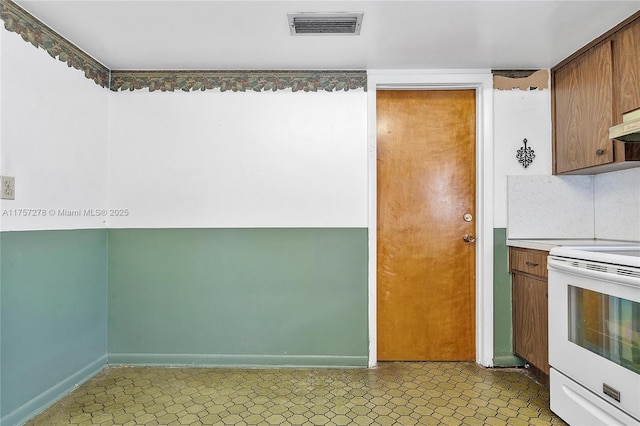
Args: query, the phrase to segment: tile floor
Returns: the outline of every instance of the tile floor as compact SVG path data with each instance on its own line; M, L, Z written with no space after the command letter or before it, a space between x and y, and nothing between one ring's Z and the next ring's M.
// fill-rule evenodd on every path
M473 363L453 362L401 363L381 363L376 369L241 369L110 367L32 420L27 425L323 425L555 425L564 423L549 411L549 392L523 369L485 369Z

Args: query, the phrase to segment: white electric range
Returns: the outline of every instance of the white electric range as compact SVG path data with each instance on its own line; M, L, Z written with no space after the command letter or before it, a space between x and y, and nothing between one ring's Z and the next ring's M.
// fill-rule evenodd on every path
M613 246L563 246L552 249L548 259L549 281L549 348L551 409L568 423L574 425L640 425L640 244Z

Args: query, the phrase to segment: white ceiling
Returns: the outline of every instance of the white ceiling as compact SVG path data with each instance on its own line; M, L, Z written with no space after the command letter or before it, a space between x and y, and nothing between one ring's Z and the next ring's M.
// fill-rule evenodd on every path
M458 68L511 69L534 69L551 67L584 45L640 9L640 0L484 1L387 0L379 1L360 0L341 1L305 0L290 1L254 0L172 0L13 0L18 4L111 69L208 69L212 70L354 69L454 69ZM364 11L361 36L290 36L287 12L333 12L338 11Z

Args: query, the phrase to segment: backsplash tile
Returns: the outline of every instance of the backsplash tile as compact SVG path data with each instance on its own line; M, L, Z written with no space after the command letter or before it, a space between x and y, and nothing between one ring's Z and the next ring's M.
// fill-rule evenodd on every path
M592 176L508 176L507 180L508 204L508 239L529 238L539 239L556 238L594 238L594 185Z
M595 193L595 238L640 241L640 168L602 174L596 176L594 189Z

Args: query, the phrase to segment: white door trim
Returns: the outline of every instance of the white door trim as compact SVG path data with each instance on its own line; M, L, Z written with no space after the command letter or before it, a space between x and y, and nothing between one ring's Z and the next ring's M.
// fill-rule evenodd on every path
M377 363L377 302L376 297L377 275L377 247L377 175L376 106L376 89L475 89L477 102L476 150L476 230L477 234L476 247L476 363L488 367L493 366L493 142L493 80L490 70L407 70L367 70L368 148L368 217L369 279L368 287L369 367L374 367Z

